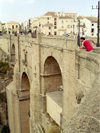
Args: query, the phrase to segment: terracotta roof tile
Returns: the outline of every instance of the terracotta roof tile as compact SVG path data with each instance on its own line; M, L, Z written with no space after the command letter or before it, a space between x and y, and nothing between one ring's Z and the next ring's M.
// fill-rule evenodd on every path
M97 22L98 21L97 17L85 17L92 22Z
M98 21L97 17L89 16L88 17L84 16L78 16L77 19L84 19L85 18L91 21L92 22L97 22Z
M84 19L84 16L78 16L77 19Z
M42 16L48 16L57 17L56 13L54 12L48 12Z

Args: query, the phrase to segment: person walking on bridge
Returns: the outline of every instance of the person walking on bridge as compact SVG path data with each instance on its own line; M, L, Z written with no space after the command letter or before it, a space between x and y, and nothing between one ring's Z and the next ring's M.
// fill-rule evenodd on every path
M86 39L83 37L81 37L80 40L83 44L80 48L80 49L84 49L85 48L88 52L92 50L94 50L94 49L88 40L84 40Z

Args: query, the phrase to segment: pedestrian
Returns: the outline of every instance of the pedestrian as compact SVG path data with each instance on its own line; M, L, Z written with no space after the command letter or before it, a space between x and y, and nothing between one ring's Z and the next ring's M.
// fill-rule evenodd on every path
M80 40L83 44L80 48L80 49L84 49L85 48L88 52L92 50L94 50L94 49L88 40L84 40L86 39L83 37L81 37Z

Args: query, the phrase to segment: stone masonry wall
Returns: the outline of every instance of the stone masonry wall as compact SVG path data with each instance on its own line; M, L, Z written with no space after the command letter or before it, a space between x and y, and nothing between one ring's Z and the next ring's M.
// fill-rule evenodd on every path
M94 51L95 52L88 52L84 50L76 50L76 59L75 70L76 76L75 74L76 88L76 94L77 102L80 102L82 97L84 96L87 91L91 86L94 80L96 75L98 72L100 65L98 61L99 61L99 55L98 55L95 53L96 49L96 47Z

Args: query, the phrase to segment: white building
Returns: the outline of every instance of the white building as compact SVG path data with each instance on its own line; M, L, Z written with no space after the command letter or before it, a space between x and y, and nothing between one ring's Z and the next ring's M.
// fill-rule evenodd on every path
M83 36L96 37L97 37L97 20L98 22L97 17L89 16L91 17L85 17L81 16L77 18L80 20L80 35Z
M28 21L25 21L23 24L23 29L24 31L28 31Z

